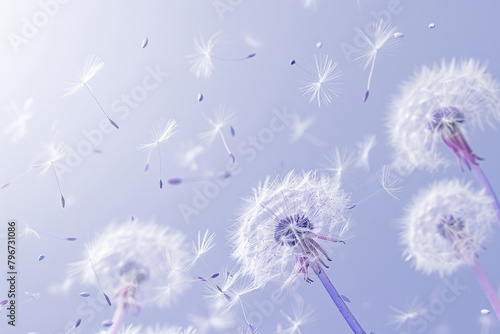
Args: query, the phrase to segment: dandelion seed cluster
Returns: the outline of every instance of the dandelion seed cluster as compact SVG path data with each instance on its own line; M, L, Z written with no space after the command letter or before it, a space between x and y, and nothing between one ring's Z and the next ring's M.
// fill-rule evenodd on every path
M500 85L487 70L486 65L473 58L459 61L454 59L436 64L431 67L424 66L417 70L412 78L401 85L398 94L393 97L390 110L386 116L390 143L394 150L394 167L401 172L410 172L417 168L434 171L441 166L446 166L450 163L439 144L442 129L458 123L465 130L477 127L482 128L486 124L493 125L493 121L500 121Z
M463 265L473 263L478 255L485 247L485 242L491 238L492 227L495 222L495 214L491 207L491 199L481 190L475 190L470 183L454 179L436 182L418 193L407 208L405 217L401 219L401 241L405 248L404 257L413 263L416 269L426 274L437 272L442 276L451 274Z
M313 172L298 172L292 171L284 176L274 178L268 177L253 189L253 195L246 198L234 228L232 241L233 249L232 255L241 265L242 273L251 276L259 287L275 279L280 280L285 286L290 285L301 272L308 280L308 267L329 260L331 245L337 241L341 241L351 222L345 212L349 202L349 196L342 190L338 181L325 174Z

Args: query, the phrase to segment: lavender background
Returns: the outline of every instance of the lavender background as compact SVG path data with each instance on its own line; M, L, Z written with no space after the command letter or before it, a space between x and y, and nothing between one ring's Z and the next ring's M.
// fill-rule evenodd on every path
M18 291L40 292L40 298L21 305L17 312L18 325L15 330L6 325L5 309L1 311L1 333L61 333L78 318L83 318L79 333L96 333L102 320L112 317L113 309L101 306L96 311L77 295L82 290L98 291L90 287L74 287L66 294L54 292L66 277L67 264L81 259L85 243L112 221L127 221L131 215L144 219L155 216L158 223L173 225L194 240L199 229L217 232L217 245L205 259L200 274L207 276L225 266L232 266L227 244L228 231L243 198L262 178L291 169L314 169L326 164L327 150L303 140L290 144L290 127L278 132L253 155L248 149L252 137L258 137L275 116L272 110L294 110L303 118L314 115L318 121L307 131L331 145L354 150L367 134L376 134L378 144L370 154L371 172L349 174L344 185L356 202L377 190L376 171L390 160L391 150L387 145L384 123L391 94L417 67L446 59L472 57L489 61L489 72L500 79L500 65L495 37L500 28L497 15L499 8L495 2L451 1L359 1L335 1L317 0L316 5L306 8L303 0L271 1L219 0L231 9L220 14L211 0L175 1L24 1L4 0L0 6L0 134L0 184L27 170L41 152L41 143L63 140L75 149L86 139L85 132L98 129L103 116L87 91L61 99L67 81L75 80L75 66L81 66L89 53L103 59L106 67L89 82L104 107L121 127L106 134L92 147L103 152L93 152L60 178L68 206L62 210L52 170L41 178L32 171L0 191L1 242L4 246L8 219L17 219L19 233L23 225L65 236L76 236L78 240L71 243L43 237L39 240L18 238ZM381 193L351 211L355 222L346 245L338 248L328 273L339 291L349 297L351 309L365 329L377 333L404 333L389 323L395 308L407 310L416 296L425 307L435 307L446 284L437 274L427 277L414 271L401 257L397 225L403 209L418 188L449 175L472 180L472 175L453 165L437 174L417 172L404 180L400 203ZM192 206L197 191L203 192L207 182L158 188L158 163L155 151L148 173L143 172L146 153L137 150L137 145L149 140L151 126L163 117L177 119L180 131L163 146L163 179L203 175L224 171L229 162L219 138L206 147L197 136L210 127L201 114L210 115L221 103L237 112L236 137L226 136L239 164L236 174L198 214L185 219L178 208L183 204ZM264 312L257 306L269 300L272 286L245 298L248 314L264 320L258 326L262 333L274 333L278 323L286 324L280 310L291 314L291 301L301 297L314 308L318 320L301 328L303 333L349 333L348 327L318 281L311 285L301 282L295 294ZM491 321L490 334L499 330L500 326L494 315L482 316L479 311L490 306L471 271L465 268L448 279L466 287L455 300L425 321L425 331L413 326L413 333L488 333L479 321ZM354 46L354 26L362 28L377 15L391 14L385 17L405 35L398 47L377 57L370 98L362 104L368 72L363 70L340 48L343 42ZM342 94L328 106L319 108L309 103L298 93L300 70L289 65L290 60L313 63L315 54L331 55L342 71ZM170 309L144 308L138 317L126 316L125 323L149 324L164 323L187 325L186 313L207 315L202 285L193 285L180 302ZM197 79L189 70L188 55L194 53L194 39L202 34L205 40L220 30L224 38L213 51L225 57L243 57L255 51L258 56L240 63L214 60L215 70L210 80ZM494 188L500 191L500 177L497 172L499 131L488 129L470 134L470 143L479 156L486 158L482 165ZM119 113L113 112L113 104L141 84L148 71L158 68L169 75L135 107ZM26 42L15 47L9 40L13 33L21 36L24 22L40 14L45 3L57 3L58 9ZM495 288L500 292L499 238L496 234L479 261ZM22 105L32 98L31 117L26 122L26 134L15 142L3 132L18 116L10 104ZM204 151L195 158L195 166L181 166L181 157L193 146L202 145ZM6 299L7 284L3 278L0 282L0 299ZM147 35L150 44L144 49L140 45ZM41 252L47 256L42 262L36 261ZM205 98L198 103L197 96L201 91ZM2 245L1 264L6 256ZM432 21L436 29L427 28Z

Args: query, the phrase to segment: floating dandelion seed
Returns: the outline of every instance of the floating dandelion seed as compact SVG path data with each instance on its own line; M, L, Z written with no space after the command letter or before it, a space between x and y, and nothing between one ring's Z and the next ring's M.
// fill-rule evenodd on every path
M199 40L195 39L195 45L196 53L187 57L192 58L191 62L192 64L190 70L198 79L202 78L206 80L211 76L214 70L213 59L228 61L240 61L252 58L257 54L252 53L243 58L236 58L234 59L221 57L217 56L213 53L213 49L218 41L221 33L220 32L211 36L206 43L201 35Z
M69 274L65 285L69 286L78 280L85 284L96 284L103 291L112 291L113 303L116 307L112 326L109 333L116 333L122 322L125 313L138 313L144 304L154 302L161 306L167 305L171 300L163 300L165 285L175 284L175 290L170 285L168 293L171 299L184 290L191 279L185 275L183 271L193 264L184 233L163 225L159 225L151 221L142 221L136 218L133 222L129 220L120 224L113 223L107 226L102 233L97 234L94 240L86 245L85 259L70 265ZM95 273L99 273L99 279L96 279Z
M369 171L370 169L369 156L371 152L371 151L376 144L376 139L375 135L366 135L364 138L363 142L360 142L356 143L356 145L358 149L358 153L356 161L356 166L359 167L363 167L367 170Z
M202 102L204 98L203 94L201 93L199 93L197 98L198 100L198 102Z
M490 314L491 312L490 310L486 309L482 309L480 312L481 314L486 315Z
M240 306L247 328L253 329L253 327L249 321L242 301L242 297L258 288L254 281L250 277L242 275L237 271L232 274L224 267L220 272L211 276L209 281L205 281L205 285L207 293L204 297L209 302L209 306L220 314L224 314L233 308Z
M109 327L112 326L113 322L112 320L108 319L104 320L101 324L101 326L105 327Z
M155 147L158 149L159 161L159 173L160 175L159 180L160 190L163 185L161 174L162 176L162 161L161 157L160 144L168 141L176 132L177 124L174 119L160 120L155 128L154 126L152 132L152 137L151 142L144 144L139 145L138 148L140 150L147 150L148 154L145 166L145 171L149 170L148 169L152 151Z
M147 37L142 41L142 45L141 45L143 49L148 45L148 37Z
M390 323L395 325L398 331L403 325L407 324L410 325L413 321L427 314L428 312L427 308L421 303L419 303L415 297L412 302L410 306L408 311L403 311L396 308L391 306L391 308L396 314L391 317Z
M319 147L326 148L329 144L306 131L313 126L316 121L316 117L312 116L308 117L303 120L302 121L297 113L292 113L291 123L289 126L291 130L290 139L291 143L298 141L302 138L312 144Z
M82 320L81 319L80 317L75 323L69 330L65 332L65 334L69 333L74 330L80 326Z
M3 135L10 136L11 142L14 143L18 142L21 138L25 136L27 132L27 128L26 124L32 117L34 113L31 111L31 107L33 104L33 98L29 98L23 103L22 107L19 107L16 102L12 101L8 110L9 112L14 114L15 120L8 125L6 127L3 131Z
M435 28L435 24L434 23L430 23L428 26L428 28L433 29Z
M402 187L400 186L401 180L397 175L393 173L391 169L387 165L383 165L381 169L377 173L378 180L381 188L376 191L362 200L348 207L348 209L352 209L357 206L363 203L372 197L380 192L380 191L385 190L387 194L395 200L399 201L398 193L401 191Z
M221 130L225 126L235 123L235 119L234 112L229 108L224 107L226 106L222 106L214 111L214 119L210 119L204 115L203 116L212 127L212 129L208 131L201 133L200 136L208 145L219 135L222 141L226 151L228 153L230 161L233 163L235 162L235 158L228 146L225 138Z
M33 292L25 291L25 294L30 298L26 300L18 304L20 304L20 305L31 301L34 300L38 299L40 297L40 293L36 292Z
M295 65L301 69L306 75L304 85L299 88L299 90L309 103L311 103L316 100L319 108L323 105L327 105L332 102L333 96L338 97L340 92L337 88L340 84L338 80L342 75L341 71L337 68L337 63L332 60L328 55L324 56L314 55L315 63L315 70L310 70L299 65L296 60L292 60L291 65Z
M40 234L48 236L56 239L70 241L74 241L78 238L72 237L62 237L45 232L40 230L36 230L32 228L28 225L26 224L23 229L19 236L24 237L32 237L38 239L40 239Z
M222 172L217 175L213 176L200 176L185 178L179 178L179 177L168 179L168 183L172 185L177 185L187 183L208 181L214 179L224 180L230 178L228 177L232 177L230 172Z
M60 184L56 169L56 163L61 160L67 157L71 151L70 147L62 142L58 144L50 144L45 146L44 158L38 162L33 165L33 169L39 169L40 175L44 175L49 169L53 169L59 191L61 198L62 207L65 208L65 199L61 190Z
M314 314L314 309L308 304L305 308L303 302L299 302L298 304L294 304L292 307L293 312L293 316L290 316L281 310L282 315L284 316L290 325L290 327L283 329L280 333L287 334L296 334L294 333L302 334L300 327L306 324L313 322L317 320L317 318Z
M478 158L469 145L465 135L465 129L477 126L483 129L483 122L493 126L492 120L500 120L500 85L486 70L486 66L473 59L458 62L453 59L450 63L444 61L439 65L435 65L431 68L424 66L408 81L402 84L398 95L393 98L387 123L391 145L394 149L393 167L401 173L409 173L416 169L435 171L441 166L447 166L449 161L441 155L438 143L443 141L457 157L460 169L462 169L462 162L470 169L486 192L493 200L492 204L497 214L497 218L500 224L500 206L492 188L479 165Z
M69 96L77 92L85 87L91 95L103 113L112 125L117 129L120 127L109 117L96 97L88 83L99 71L103 69L104 63L99 58L91 54L86 60L84 67L82 71L78 71L78 82L70 83L69 88L65 89L66 93L63 97Z
M342 191L338 179L327 175L313 172L291 172L285 176L274 179L268 177L253 190L253 195L246 199L232 233L233 256L241 266L241 274L250 276L254 280L257 287L261 287L273 280L282 280L281 289L290 286L299 274L303 274L306 282L313 283L309 276L309 266L314 271L354 333L365 333L327 276L324 268L328 268L324 260L330 261L329 248L332 244L342 242L341 236L347 231L350 217L344 216L350 197Z
M369 31L370 36L368 36L358 28L355 30L366 43L364 47L360 52L360 55L355 59L360 63L365 71L371 63L371 66L368 78L367 87L366 91L364 95L363 102L366 102L369 95L371 82L376 58L380 50L389 48L395 45L399 40L393 37L397 28L382 20L377 23L374 23L370 32Z
M42 261L45 257L44 253L43 255L42 253L40 256L39 254L38 261Z
M403 256L414 265L416 269L427 275L437 271L441 276L450 275L463 265L469 265L473 271L500 320L500 303L493 289L477 263L478 253L484 249L484 243L490 238L495 217L495 213L490 204L491 200L483 190L479 191L472 189L470 183L466 184L457 180L445 180L433 184L426 189L420 191L418 195L414 197L411 204L407 207L405 216L401 221L401 241L405 248Z
M327 163L323 165L323 169L330 173L333 173L335 177L339 182L343 180L348 172L355 162L355 157L353 151L349 150L345 148L340 149L336 146L333 150L332 149L326 157Z
M90 293L88 292L82 292L78 294L82 297L89 297L90 295Z
M194 256L193 261L197 261L201 256L211 250L215 245L215 238L216 234L214 233L209 234L209 230L207 229L204 234L202 239L201 236L201 231L198 231L198 235L197 244L195 244L193 240L192 249Z
M392 35L396 38L401 38L405 36L404 34L400 32L397 32Z

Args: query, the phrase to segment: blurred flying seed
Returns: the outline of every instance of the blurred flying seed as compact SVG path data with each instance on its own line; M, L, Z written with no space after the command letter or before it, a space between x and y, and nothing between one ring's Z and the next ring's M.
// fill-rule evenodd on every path
M317 42L316 45L316 46L319 50L322 46L322 43L321 42Z
M428 26L428 28L432 29L435 28L435 24L434 23L430 23Z
M482 309L480 312L482 313L480 314L487 315L491 313L491 311L487 309Z
M0 305L4 305L7 304L8 300L4 300L0 302Z
M294 65L296 62L297 61L293 60L290 62L290 65Z
M76 322L75 324L75 328L77 328L80 324L81 322L81 318L79 318Z
M112 306L111 302L109 298L106 294L103 293L107 302L109 305L110 306Z
M350 302L350 301L346 296L342 295L341 296L341 297L344 301L349 302Z
M173 179L169 179L168 182L169 184L174 185L180 184L183 181L179 178L171 178Z
M135 219L134 215L133 217L132 215L130 218L131 221L134 221Z
M148 44L148 37L147 37L143 40L142 44L142 48L145 48Z
M161 179L160 178L159 185L160 189L162 189L163 183Z
M235 136L235 131L233 127L231 125L230 128L230 132L233 137Z
M96 153L102 154L103 152L104 151L97 149L92 150Z
M211 275L210 278L211 279L215 278L219 276L219 273L215 273Z
M108 319L106 320L105 320L100 324L104 327L109 327L113 325L113 321Z
M75 237L68 237L64 239L68 241L74 241L78 239Z
M43 255L42 253L40 256L39 254L38 261L42 261L45 257L44 253Z
M62 207L65 208L65 200L63 195L61 195L61 197Z
M82 292L78 294L82 297L89 297L90 295L90 293L88 292Z
M231 163L235 163L235 158L233 154L231 154L233 153L229 154L229 158L231 162Z
M198 95L198 102L204 101L203 100L204 96L202 95L204 94L200 93Z
M396 38L400 38L404 37L404 34L400 32L395 32L393 36Z
M203 277L199 277L197 278L204 282L206 282L206 281Z

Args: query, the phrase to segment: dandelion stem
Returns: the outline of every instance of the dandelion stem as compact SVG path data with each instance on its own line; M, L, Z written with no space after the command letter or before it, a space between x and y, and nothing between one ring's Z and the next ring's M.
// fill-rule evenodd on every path
M485 275L479 266L475 261L471 266L471 267L488 299L496 314L500 320L500 302L497 297L493 288Z
M324 271L319 264L310 265L319 278L332 299L335 304L344 318L355 334L366 334L366 333L356 319L347 306L342 298L337 291Z
M56 170L54 165L52 161L51 163L52 169L53 169L56 180L61 197L61 201L63 209L65 206L65 199L62 193L61 189L60 184Z
M162 188L163 184L161 177L162 171L162 163L160 147L160 143L159 142L157 143L159 158L159 173L160 173L159 177L159 181L160 189Z
M487 195L493 200L492 205L494 210L496 214L498 223L500 224L500 206L497 198L494 192L485 175L482 170L478 164L471 164L471 169L479 183L485 190Z
M112 321L113 323L109 330L109 334L117 334L119 333L119 329L124 317L126 309L124 303L124 301L120 300L114 313Z
M100 108L101 110L108 119L113 126L118 129L119 129L119 126L112 120L111 119L107 114L93 93L90 87L87 83L84 83L85 86L96 102Z

